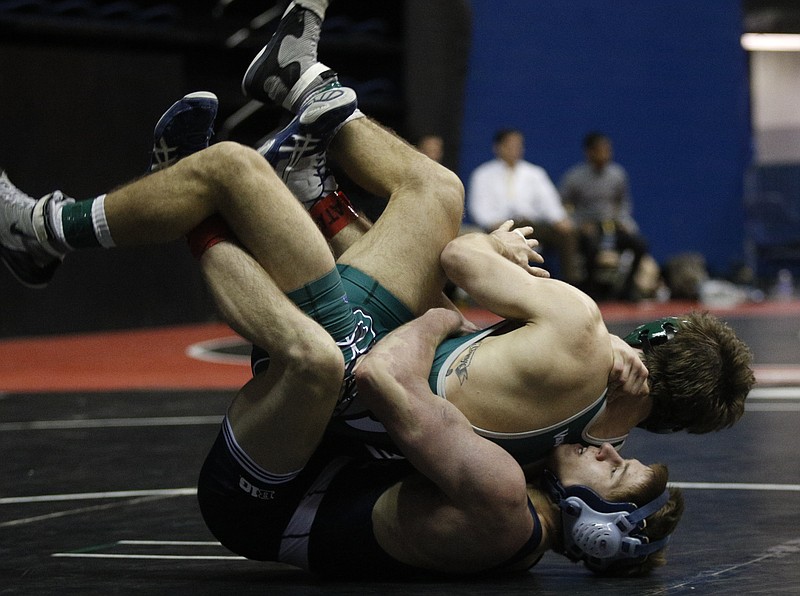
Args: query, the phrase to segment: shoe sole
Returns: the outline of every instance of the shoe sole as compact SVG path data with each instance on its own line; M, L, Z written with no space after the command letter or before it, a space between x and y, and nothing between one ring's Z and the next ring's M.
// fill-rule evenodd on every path
M323 98L313 100L306 109L302 111L298 118L302 125L310 127L317 125L327 128L331 122L338 124L342 122L357 109L357 96L354 90L348 87L336 87L320 93L326 94Z
M317 146L310 152L315 153L325 151L328 143L336 130L357 108L357 95L353 89L346 87L336 87L325 91L318 92L318 96L325 94L324 98L313 101L294 119L300 124L295 128L291 124L263 142L257 150L273 167L277 167L281 159L281 148L286 139L296 134L308 134L321 139L328 137L323 141L324 147Z
M161 116L154 129L154 136L157 138L161 136L166 125L174 116L173 109L185 101L190 101L195 99L208 100L212 101L216 104L218 104L218 98L213 92L200 91L198 92L194 92L186 95L172 106Z
M166 149L163 156L159 154L157 147L162 143L168 127L177 118L183 113L190 112L193 108L204 109L210 114L210 119L212 123L216 118L219 104L217 96L213 92L197 91L186 95L171 106L161 117L154 128L153 136L154 144L148 172L154 172L164 169L185 155L171 158Z
M281 21L273 37L251 62L244 74L241 84L242 93L247 97L251 97L263 102L279 103L269 98L263 87L265 79L278 73L269 73L265 76L259 76L257 81L256 73L267 60L276 48L277 35L281 30L281 26L285 18L296 6L296 2L291 2L281 16ZM287 92L286 97L278 104L284 108L291 111L293 106L307 93L311 91L310 86L316 78L332 69L319 62L317 62L300 75Z
M19 283L26 287L33 289L41 289L46 287L52 279L60 261L55 260L50 264L44 267L37 267L36 271L37 275L28 275L20 269L15 266L16 259L12 256L13 251L0 245L0 259L8 270Z

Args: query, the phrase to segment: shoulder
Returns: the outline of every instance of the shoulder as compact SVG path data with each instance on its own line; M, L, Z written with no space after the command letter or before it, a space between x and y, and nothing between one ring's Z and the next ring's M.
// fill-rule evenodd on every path
M489 171L495 170L501 165L498 159L493 159L482 163L476 167L473 171L473 173L481 173Z
M540 174L546 174L546 170L541 166L525 160L520 160L517 165L521 168L530 172L534 172Z
M550 182L550 177L545 168L527 161L522 161L517 164L517 168L527 177L532 180L542 183Z
M584 163L580 163L572 166L566 171L562 177L562 183L573 184L585 177L586 173L587 165Z
M611 162L613 163L608 164L607 169L608 172L613 175L620 178L627 178L627 173L623 166L615 162Z
M581 358L580 354L585 354L606 343L608 334L598 304L590 297L573 286L557 280L547 280L551 283L540 284L540 300L536 318L530 321L534 325L529 325L530 332L539 334L539 346L537 351L541 353L541 345L559 346L564 350ZM546 337L546 341L543 345L540 340Z

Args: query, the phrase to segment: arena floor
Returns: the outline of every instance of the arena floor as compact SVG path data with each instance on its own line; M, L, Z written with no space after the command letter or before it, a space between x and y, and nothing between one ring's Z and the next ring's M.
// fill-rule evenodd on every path
M687 511L670 548L670 564L644 580L599 580L555 555L547 555L533 571L512 578L455 582L375 583L324 583L288 566L252 562L233 556L214 541L202 522L195 499L195 478L232 392L248 376L243 343L224 326L214 325L0 342L0 594L225 594L588 594L799 594L800 587L800 302L763 304L719 312L754 349L759 384L751 395L744 419L732 429L708 436L657 436L635 431L624 452L646 462L661 461L670 465L672 481L685 489ZM686 304L628 306L609 304L602 306L610 329L619 334L641 321L686 310ZM473 319L487 318L476 310Z

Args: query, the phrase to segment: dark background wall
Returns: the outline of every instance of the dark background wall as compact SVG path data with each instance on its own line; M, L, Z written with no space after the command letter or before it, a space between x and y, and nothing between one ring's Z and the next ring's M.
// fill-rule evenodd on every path
M616 158L630 173L636 216L659 262L681 251L699 251L705 255L711 268L720 275L743 256L742 178L750 156L748 80L746 56L739 43L743 22L738 0L699 2L692 0L571 0L567 2L516 2L509 0L473 0L473 41L467 90L460 171L465 180L474 167L491 157L491 134L500 127L519 127L526 135L527 159L546 168L556 183L569 166L582 159L581 138L589 129L602 129L614 139Z
M41 196L57 188L78 199L90 198L143 174L149 162L153 126L165 106L184 93L185 81L182 57L176 53L116 48L86 48L63 45L3 45L0 49L0 116L3 142L0 147L0 166L7 170L12 181L33 196ZM21 335L117 328L196 321L210 316L210 304L194 264L180 241L168 245L111 251L87 251L66 260L47 290L30 290L18 285L4 267L0 267L0 335Z
M410 139L432 131L443 135L447 145L446 163L466 179L473 168L490 157L490 136L499 126L518 126L527 134L529 159L544 166L556 181L571 163L581 160L580 139L588 129L601 128L614 138L617 158L630 171L637 217L659 261L689 249L703 253L714 271L723 272L742 254L742 177L750 152L746 57L739 45L742 17L739 1L575 0L566 3L507 0L409 0L402 2L338 0L332 4L319 56L357 86L363 108ZM221 97L219 127L227 139L255 142L276 120L276 111L260 107L243 124L231 125L248 105L238 89L242 71L271 33L270 28L250 29L254 17L275 7L264 0L239 0L220 14L216 0L138 1L143 10L170 4L171 9L148 23L131 14L99 21L82 14L53 15L0 10L0 163L19 186L37 196L58 188L78 198L88 198L143 173L148 160L153 123L170 103L188 91L211 89ZM186 322L215 317L196 267L179 241L166 246L116 251L89 251L68 259L47 291L26 291L0 267L0 337ZM118 6L111 0L94 0L86 6ZM41 6L73 6L79 3L51 2Z
M92 197L143 174L148 163L154 123L166 108L185 93L201 89L213 90L220 98L216 137L254 144L277 124L279 112L270 106L252 105L241 95L240 82L248 63L270 37L276 20L254 28L261 16L280 16L279 3L257 0L223 3L216 0L134 0L126 4L112 0L60 1L37 3L0 3L0 164L18 186L36 198L57 188L78 200ZM470 31L469 0L408 0L402 1L338 0L329 7L319 58L339 72L344 83L356 88L362 108L410 140L423 133L442 134L448 145L447 165L457 167ZM20 285L0 266L0 337L74 332L203 321L216 317L197 268L180 240L163 246L85 251L68 257L47 290L29 290Z

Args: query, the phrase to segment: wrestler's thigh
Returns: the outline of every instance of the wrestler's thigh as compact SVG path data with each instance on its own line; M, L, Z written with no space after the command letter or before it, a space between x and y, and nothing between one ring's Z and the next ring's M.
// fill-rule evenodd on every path
M344 372L343 356L337 345L324 328L303 313L288 298L265 271L242 248L227 242L221 242L209 248L201 257L201 266L207 283L219 308L233 329L251 331L247 335L270 353L271 361L267 372L257 375L242 388L234 399L228 413L234 436L243 450L261 467L275 473L286 473L302 468L320 440L337 399Z
M228 411L228 415L233 435L242 451L260 468L274 474L288 474L303 468L319 444L332 414L341 382L325 394L319 394L311 383L305 383L299 375L285 374L279 362L271 362L268 370L253 377L236 395Z
M339 147L347 159L347 173L354 181L374 194L390 197L387 206L372 228L340 257L338 262L357 268L375 279L417 314L437 303L445 280L438 259L445 245L458 234L463 211L463 187L455 174L421 154L407 143L372 121L362 119L345 127Z

